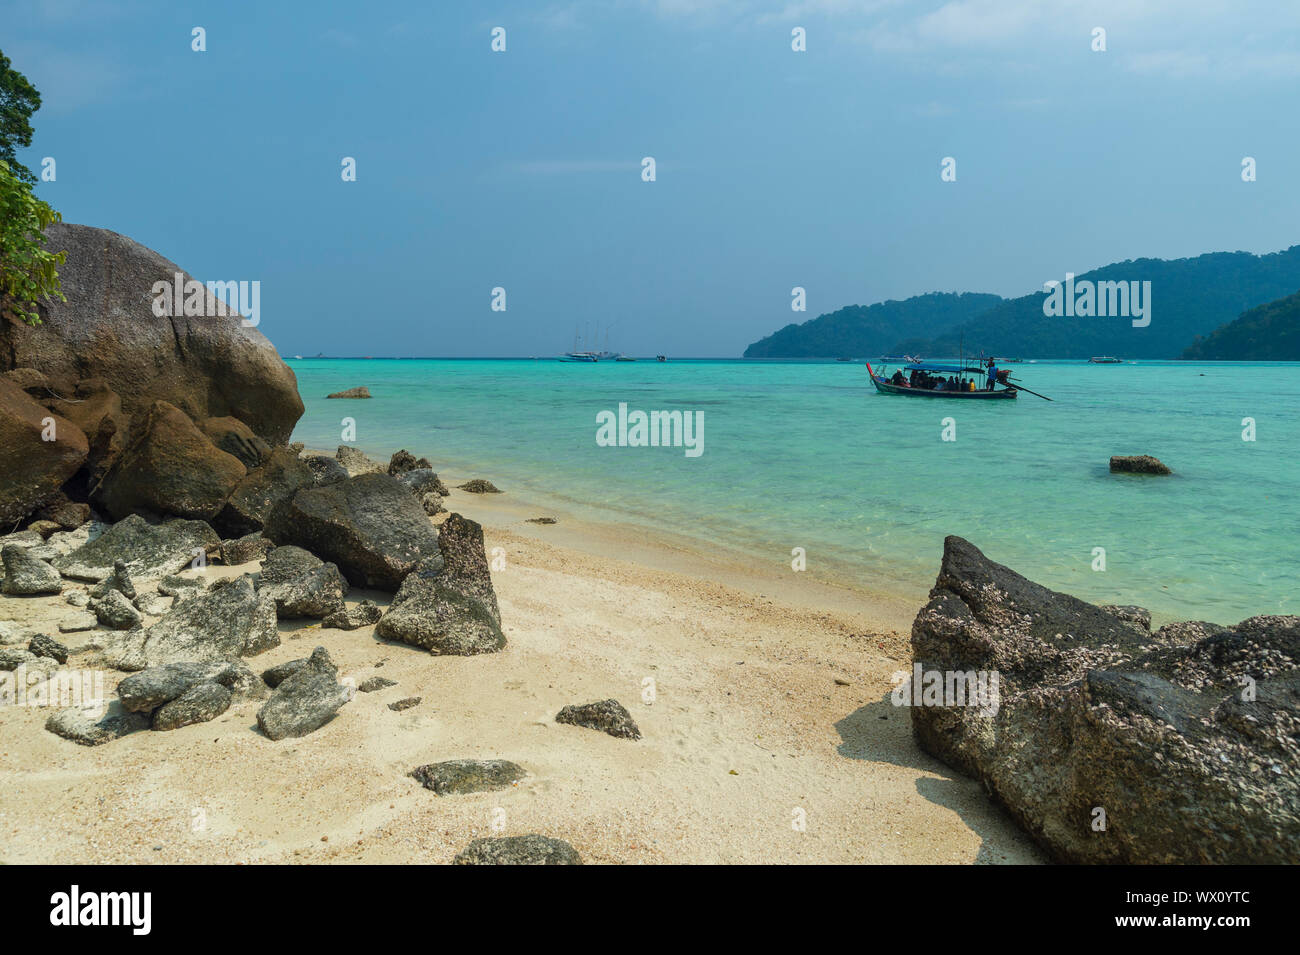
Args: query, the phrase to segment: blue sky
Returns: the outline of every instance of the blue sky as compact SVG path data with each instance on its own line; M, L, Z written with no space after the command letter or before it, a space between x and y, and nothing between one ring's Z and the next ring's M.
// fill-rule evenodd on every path
M1300 242L1300 4L1258 0L794 0L580 0L530 3L182 2L0 0L0 47L44 94L27 166L55 157L58 179L37 189L67 220L111 228L156 249L202 279L261 281L261 329L285 354L394 355L553 355L572 346L575 326L611 325L610 346L636 354L733 356L767 332L839 307L938 290L1023 294L1067 273L1139 256L1177 257L1222 250L1274 251ZM791 287L807 288L808 313L790 312ZM1242 157L1256 157L1259 181L1241 182ZM357 158L357 182L340 180L342 157ZM957 182L939 180L943 157L957 159ZM656 158L657 181L641 181L641 157ZM1106 28L1107 52L1091 51L1093 27ZM207 52L190 50L194 26L206 29ZM794 26L806 30L807 52L790 50ZM507 311L490 311L495 286L506 288ZM506 52L490 50L495 26L506 28Z

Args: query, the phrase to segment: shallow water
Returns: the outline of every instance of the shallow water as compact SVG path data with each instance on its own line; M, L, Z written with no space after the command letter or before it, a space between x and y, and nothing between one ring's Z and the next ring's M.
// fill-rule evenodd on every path
M769 568L789 567L793 547L805 548L809 574L922 600L937 571L945 534L965 536L989 555L1041 583L1094 601L1142 604L1162 617L1231 623L1256 613L1295 613L1300 547L1296 490L1300 443L1300 364L1147 363L1110 366L1050 361L1011 366L1027 386L1055 398L1051 403L1023 393L1017 401L980 403L876 396L860 363L690 361L578 364L551 360L291 359L307 409L294 436L313 448L339 445L342 417L357 419L356 445L378 457L404 447L448 470L486 476L508 490L561 501L592 516L659 528L742 551ZM597 412L616 411L621 401L631 409L703 411L704 451L698 458L669 447L598 447ZM1152 453L1175 470L1167 479L1109 474L1110 455ZM375 398L368 401L324 400L326 393L366 384ZM1241 440L1245 417L1256 419L1257 441ZM955 419L956 441L941 440L946 417ZM1105 571L1094 570L1096 547L1105 549Z

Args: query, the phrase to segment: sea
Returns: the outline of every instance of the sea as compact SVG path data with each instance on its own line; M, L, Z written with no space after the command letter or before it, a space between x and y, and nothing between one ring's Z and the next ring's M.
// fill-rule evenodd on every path
M326 450L344 443L348 418L355 419L355 446L379 458L403 447L452 473L487 477L507 492L593 520L622 523L631 535L665 532L742 559L757 569L805 573L821 580L923 603L938 571L946 535L964 536L991 558L1046 586L1099 603L1141 604L1162 620L1195 619L1229 625L1254 614L1300 614L1300 363L1142 362L1108 365L1042 360L1009 365L1014 379L1046 398L1022 392L1016 401L971 402L884 396L873 391L863 362L682 359L567 364L553 359L290 359L306 409L293 438ZM702 427L698 455L681 446L620 446L598 438L602 422L618 418L622 406L625 421L634 411L689 413ZM1110 473L1111 455L1154 454L1175 472L1166 478ZM360 385L370 388L371 400L329 400L326 394Z

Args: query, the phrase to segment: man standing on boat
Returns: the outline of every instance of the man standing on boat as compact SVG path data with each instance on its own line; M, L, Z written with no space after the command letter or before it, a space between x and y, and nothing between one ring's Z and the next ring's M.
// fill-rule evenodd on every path
M998 372L993 358L989 358L987 364L987 390L991 392L994 390L997 379Z

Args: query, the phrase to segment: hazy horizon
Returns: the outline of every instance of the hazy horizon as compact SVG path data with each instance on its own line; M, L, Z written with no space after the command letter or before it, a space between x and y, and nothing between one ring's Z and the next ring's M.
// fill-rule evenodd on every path
M202 279L261 281L261 329L282 354L549 357L572 347L575 327L612 324L609 347L628 354L736 358L751 341L828 311L938 291L1028 295L1050 279L1128 259L1189 257L1218 251L1278 252L1299 242L1300 190L1290 171L1300 153L1300 133L1288 122L1300 73L1300 9L1213 0L1079 3L1072 0L890 0L571 2L392 10L325 2L305 11L136 1L33 0L8 4L0 47L43 94L33 146L19 157L38 174L45 156L57 160L57 178L36 191L69 221L113 229L154 249ZM807 311L790 311L792 287L806 288ZM956 158L957 181L940 181L943 158ZM342 158L356 158L356 182L341 181ZM1245 156L1257 160L1258 181L1241 181ZM641 181L644 156L656 158L656 182ZM495 287L506 289L507 311L490 310ZM506 29L506 51L491 50L493 27ZM192 28L205 29L206 52L191 50ZM806 30L806 52L791 50L793 28ZM1106 52L1092 50L1094 27L1106 29Z

